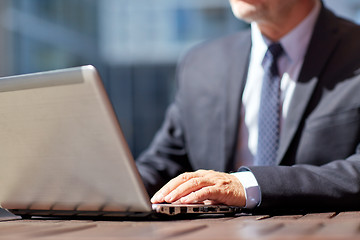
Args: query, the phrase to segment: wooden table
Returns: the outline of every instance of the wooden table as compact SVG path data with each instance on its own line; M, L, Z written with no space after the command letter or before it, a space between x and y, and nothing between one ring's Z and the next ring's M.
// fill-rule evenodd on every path
M176 239L180 240L195 239L283 239L360 239L360 212L347 212L335 213L329 213L310 214L302 215L274 216L262 216L240 215L234 217L212 218L203 218L187 220L147 221L134 220L130 221L102 221L84 220L42 219L20 220L0 222L0 239L111 239Z

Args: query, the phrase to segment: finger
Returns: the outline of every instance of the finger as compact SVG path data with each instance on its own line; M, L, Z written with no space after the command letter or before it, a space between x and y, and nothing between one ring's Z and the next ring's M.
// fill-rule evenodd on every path
M241 188L236 187L235 189L230 191L222 186L215 185L213 186L205 187L193 192L186 196L182 197L179 201L184 204L203 202L208 203L210 202L220 204L239 206L245 206L245 196L241 190Z
M214 185L215 183L210 179L203 177L194 177L196 178L192 178L185 182L180 185L171 192L164 198L166 202L173 202L187 195L192 193L192 192L200 190L202 188Z
M219 196L218 191L215 187L211 186L207 186L209 187L204 187L187 195L178 200L184 204L189 204L193 203L206 202L206 200L209 204L209 201L214 202L218 202L216 195L217 196L218 194Z
M151 200L152 203L160 203L165 201L165 196L166 196L180 185L192 178L196 177L199 174L195 172L190 172L192 173L184 173L179 175L171 180L166 184L156 193L154 195Z
M206 205L217 205L222 204L220 202L212 200L207 200L203 201L203 204ZM179 199L179 203L182 203L180 201Z

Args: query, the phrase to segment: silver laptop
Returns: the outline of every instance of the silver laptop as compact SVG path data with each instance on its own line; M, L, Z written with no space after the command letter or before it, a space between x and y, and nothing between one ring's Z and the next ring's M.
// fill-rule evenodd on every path
M102 216L106 217L129 216L145 216L155 213L170 215L184 214L215 213L229 214L239 212L240 208L228 206L157 204L152 205L140 177L100 78L95 68L91 66L74 68L1 78L0 79L0 202L3 207L18 215L29 216Z

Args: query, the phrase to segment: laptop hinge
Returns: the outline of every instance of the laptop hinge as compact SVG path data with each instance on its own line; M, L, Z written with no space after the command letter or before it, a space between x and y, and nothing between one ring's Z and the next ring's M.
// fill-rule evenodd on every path
M0 207L0 221L18 220L22 218L21 217L16 215L15 215L7 210L3 208Z

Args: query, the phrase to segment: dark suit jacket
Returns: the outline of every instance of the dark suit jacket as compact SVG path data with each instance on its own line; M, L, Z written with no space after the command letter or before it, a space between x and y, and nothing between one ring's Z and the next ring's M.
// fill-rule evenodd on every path
M360 50L360 27L337 17L328 10L322 7L309 45L287 117L282 126L281 138L277 162L279 166L267 167L263 166L249 167L256 177L262 192L262 201L259 208L312 209L360 208ZM177 74L179 89L174 103L169 107L165 121L148 150L137 161L138 167L150 195L169 180L182 172L200 169L210 169L227 172L237 170L232 168L237 140L242 95L247 74L251 44L250 31L247 31L200 45L188 53L179 66Z

